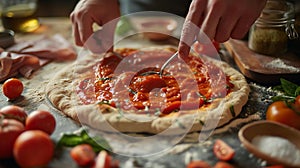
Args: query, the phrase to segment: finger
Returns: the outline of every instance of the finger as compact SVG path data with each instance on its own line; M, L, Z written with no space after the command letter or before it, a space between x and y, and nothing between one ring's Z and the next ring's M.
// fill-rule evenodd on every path
M194 41L195 37L198 33L200 29L199 26L200 25L201 25L203 18L203 14L206 8L207 2L207 0L193 0L191 4L185 21L183 27L180 40L178 49L179 51L179 56L182 58L188 55L190 50L190 47Z
M78 30L78 26L75 22L73 25L73 32L75 43L77 46L83 46L83 44L81 40L79 31Z
M236 39L240 39L244 37L247 33L249 30L251 26L255 21L255 18L243 17L239 19L236 24L231 33L231 38Z
M252 2L258 4L254 10L249 10L245 9L244 12L243 16L242 14L241 16L237 22L231 34L231 37L235 39L240 39L244 37L249 30L252 25L260 15L260 14L264 7L266 3L266 1L264 0L259 0L254 2Z
M222 16L222 12L221 10L217 10L214 8L210 8L210 9L207 14L202 24L201 31L211 40L213 40L215 37L217 30L218 24L220 20L221 14Z
M92 34L93 32L92 23L93 25L93 20L91 18L87 17L86 18L82 17L81 16L81 21L79 22L77 22L79 35L80 35L80 41L84 44Z
M222 43L226 41L230 38L232 32L235 26L238 21L238 19L231 17L230 19L229 17L225 18L221 17L217 27L215 35L214 40L220 43Z

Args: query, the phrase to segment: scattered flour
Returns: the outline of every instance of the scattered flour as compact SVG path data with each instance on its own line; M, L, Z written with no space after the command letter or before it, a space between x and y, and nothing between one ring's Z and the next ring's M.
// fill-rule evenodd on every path
M286 139L280 137L272 136L257 136L253 138L252 143L255 146L262 152L271 156L272 157L276 158L279 160L287 162L293 165L300 165L300 150L292 143Z
M295 67L290 65L288 65L280 59L278 58L276 59L275 59L272 61L264 65L267 68L277 70L285 71L289 72L298 73L300 72L300 68Z

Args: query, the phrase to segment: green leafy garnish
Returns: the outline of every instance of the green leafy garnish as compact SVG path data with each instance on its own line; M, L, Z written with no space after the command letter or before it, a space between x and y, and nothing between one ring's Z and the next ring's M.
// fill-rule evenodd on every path
M234 106L232 105L231 104L230 109L231 114L234 118L236 115L234 110Z
M80 144L87 144L91 145L94 151L97 152L101 151L102 150L111 150L111 148L107 141L102 137L98 136L91 138L86 131L83 130L78 134L73 133L69 134L63 134L59 141L58 141L57 145L60 146L73 147Z
M205 126L205 122L201 120L199 120L200 125Z
M273 88L279 91L283 92L283 94L281 95L276 96L272 97L272 101L274 102L277 101L287 101L285 102L290 103L294 102L295 98L299 95L300 95L300 86L296 84L285 79L281 78L280 80L281 84L282 85L276 86Z
M289 96L293 96L295 97L299 94L300 88L297 84L294 83L287 80L281 78L280 80L281 82L282 89L284 90L285 94Z
M110 77L103 77L101 78L96 78L100 81L105 81L113 79Z
M138 93L137 92L130 88L128 88L128 91L132 94L134 95Z

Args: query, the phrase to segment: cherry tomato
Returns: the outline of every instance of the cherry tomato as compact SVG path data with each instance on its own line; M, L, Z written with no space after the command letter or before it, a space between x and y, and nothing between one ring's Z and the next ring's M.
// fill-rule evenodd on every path
M272 121L278 122L295 128L298 129L300 129L300 115L296 113L293 109L288 107L285 101L276 101L269 105L269 106L266 113L266 119Z
M0 117L0 157L1 159L5 158L9 158L13 156L13 146L18 136L25 130L24 125L20 122L16 120L12 119L4 119L4 117L2 114Z
M56 123L54 116L50 113L51 112L40 110L36 110L38 111L34 111L29 114L26 120L26 127L25 125L26 130L40 130L45 132L51 135L55 129Z
M18 79L14 78L11 78L7 80L3 83L2 88L3 93L8 99L13 100L17 98L22 94L24 87L22 82Z
M186 168L211 168L211 167L207 162L198 160L193 160L195 161L192 161L188 164Z
M203 43L196 42L193 47L196 52L200 54L203 54L209 56L214 56L219 53L218 52L220 48L220 44L217 42L213 41L212 44L214 45L209 44L211 43L205 44L201 44Z
M25 123L25 121L27 117L27 114L23 108L18 106L13 105L9 105L7 106L6 106L0 109L0 113L4 115L6 117L4 118L10 119L14 119L19 121L23 123L24 125Z
M213 149L215 156L219 159L223 161L228 161L232 159L234 157L235 153L234 149L232 148L227 144L223 141L219 139L217 139L214 144Z
M295 101L293 105L293 109L299 114L300 114L300 95L298 95L295 99Z
M22 133L16 140L14 145L13 150L14 157L17 163L22 167L39 167L47 165L50 161L51 160L54 153L54 145L48 134L39 130L30 130Z
M96 156L96 153L94 152L92 147L88 144L80 144L82 145L78 145L71 149L70 154L73 160L80 166L87 166L92 164L93 163Z
M103 151L105 150L101 151L98 155L96 159L95 165L92 167L97 168L119 168L119 163L117 161L113 161L112 157L105 151Z
M214 167L215 168L235 168L233 166L226 162L220 161L216 163Z

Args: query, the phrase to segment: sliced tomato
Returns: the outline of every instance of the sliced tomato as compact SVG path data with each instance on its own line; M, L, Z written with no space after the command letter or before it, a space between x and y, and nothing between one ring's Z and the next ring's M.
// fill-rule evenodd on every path
M231 147L226 143L222 140L221 139L217 139L214 144L213 149L213 151L216 157L221 160L224 161L228 161L232 159L233 159L233 156L234 158L235 153L234 149Z
M226 162L220 161L216 163L214 167L215 168L233 168L235 167L230 164Z
M95 166L94 164L93 168L119 168L119 162L113 160L111 156L105 151L103 151L105 150L101 151L98 155L96 159Z
M80 166L85 166L92 165L96 156L96 154L93 150L93 148L88 144L82 144L75 146L70 152L70 154L73 160Z
M207 162L199 160L196 160L192 161L188 164L186 168L211 168L211 167Z

